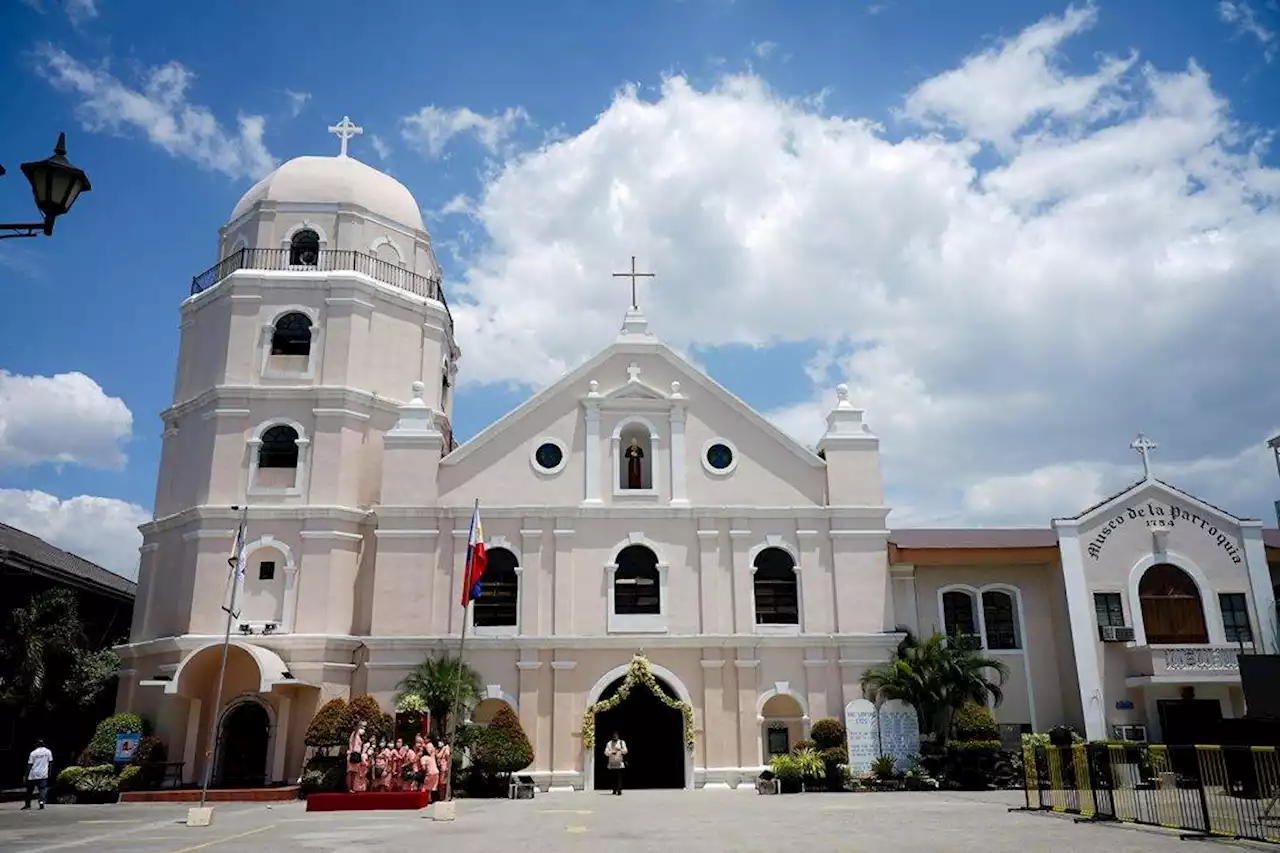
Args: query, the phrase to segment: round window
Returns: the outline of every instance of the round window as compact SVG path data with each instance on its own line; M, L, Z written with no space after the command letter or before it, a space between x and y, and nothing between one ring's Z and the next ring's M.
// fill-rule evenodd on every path
M733 462L733 452L726 444L720 443L716 443L707 448L706 455L707 463L713 468L721 471L725 470L731 466Z
M535 460L540 467L547 470L553 470L559 467L563 460L563 451L557 444L550 442L545 442L538 447L535 453Z

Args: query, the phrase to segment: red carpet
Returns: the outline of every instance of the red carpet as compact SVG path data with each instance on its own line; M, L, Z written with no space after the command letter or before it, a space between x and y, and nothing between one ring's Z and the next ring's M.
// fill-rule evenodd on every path
M381 810L420 810L428 805L429 792L408 792L317 793L308 795L306 811L311 812Z

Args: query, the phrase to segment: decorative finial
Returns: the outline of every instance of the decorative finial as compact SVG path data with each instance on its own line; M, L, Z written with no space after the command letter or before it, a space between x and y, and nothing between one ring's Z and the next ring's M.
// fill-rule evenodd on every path
M425 390L425 383L419 380L413 382L411 386L412 398L413 401L418 401L422 400Z
M1142 458L1144 473L1144 479L1151 479L1152 475L1150 459L1150 451L1157 449L1158 445L1153 441L1146 437L1144 433L1139 433L1137 437L1130 445L1131 449L1135 450Z
M836 386L836 394L839 401L844 402L848 400L849 393L849 389L848 385L844 383L841 383Z
M598 381L593 379L589 381L588 385L589 393L593 396L598 394L599 385Z
M334 126L328 128L329 132L339 137L340 141L340 150L339 157L348 157L348 144L350 139L363 133L363 128L357 126L352 122L348 116L344 116L341 122Z
M680 396L681 388L681 383L677 380L673 380L670 385L670 391L672 397L676 397Z

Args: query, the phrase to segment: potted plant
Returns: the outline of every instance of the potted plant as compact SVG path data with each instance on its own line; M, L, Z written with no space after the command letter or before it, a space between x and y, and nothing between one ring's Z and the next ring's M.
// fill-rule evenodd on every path
M779 755L771 759L769 767L778 783L779 792L783 794L800 793L803 789L804 770L800 762L794 755Z

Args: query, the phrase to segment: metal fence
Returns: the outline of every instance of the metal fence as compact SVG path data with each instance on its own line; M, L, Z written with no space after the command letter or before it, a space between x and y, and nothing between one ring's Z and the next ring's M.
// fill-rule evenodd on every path
M1222 746L1214 745L1178 746L1130 744L1079 744L1071 746L1023 746L1026 809L1066 813L1097 821L1115 821L1159 826L1194 834L1280 843L1280 756L1275 747Z

